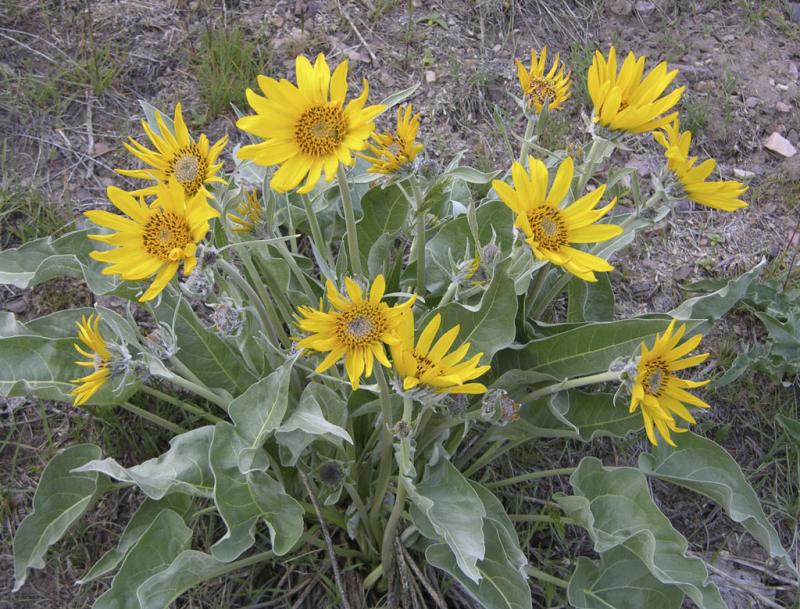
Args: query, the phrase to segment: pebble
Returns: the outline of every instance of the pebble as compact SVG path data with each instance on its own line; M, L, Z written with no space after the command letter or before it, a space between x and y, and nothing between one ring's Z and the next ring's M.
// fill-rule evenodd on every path
M655 11L656 6L653 2L647 1L638 1L635 6L636 11L641 15L648 15Z
M797 149L792 145L790 141L777 132L773 132L764 143L764 147L784 157L789 158L793 157L797 153Z
M742 179L752 179L757 175L751 171L738 168L734 168L733 172L736 177Z
M792 111L792 110L791 106L783 102L779 101L778 101L775 106L778 111L784 113L788 113Z
M431 70L427 70L426 72L425 70L425 79L427 83L432 83L436 81L436 74L435 72Z
M775 85L778 90L783 91L788 91L789 87L785 84L780 83L776 85Z
M800 76L800 70L795 62L791 61L790 60L788 68L788 72L790 76L793 80L797 81Z
M758 106L761 102L760 98L755 97L751 96L746 98L745 103L748 108L754 108Z

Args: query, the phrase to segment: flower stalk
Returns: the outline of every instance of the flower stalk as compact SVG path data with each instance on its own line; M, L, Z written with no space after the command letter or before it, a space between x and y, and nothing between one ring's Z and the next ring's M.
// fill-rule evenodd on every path
M337 169L337 178L343 206L343 210L345 218L347 237L348 251L350 259L350 267L352 272L357 275L363 275L363 271L361 262L352 197L347 178L343 165L340 163Z

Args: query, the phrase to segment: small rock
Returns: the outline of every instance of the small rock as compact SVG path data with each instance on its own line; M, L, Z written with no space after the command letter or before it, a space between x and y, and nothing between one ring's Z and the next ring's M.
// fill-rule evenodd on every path
M774 78L769 78L768 81L770 85L771 86L775 86L775 82Z
M613 13L620 16L626 16L631 14L633 10L633 2L630 0L609 0L606 4L607 8Z
M746 98L745 103L748 108L755 108L762 102L759 98L752 96Z
M729 34L724 36L720 39L724 42L730 42L735 41L737 37L733 34Z
M14 298L6 302L3 306L4 309L15 314L20 314L25 312L28 308L29 303L27 298L23 295Z
M425 73L425 79L427 83L432 83L436 81L436 74L434 71L430 70L426 70Z
M785 138L777 132L773 132L764 143L764 147L784 157L788 158L792 157L797 153L797 149L792 145L790 141Z
M94 156L97 157L107 153L112 149L107 143L100 141L102 142L97 142L94 146Z
M781 91L788 91L789 87L785 84L780 83L776 85L776 88Z
M492 49L495 53L499 52L501 50L502 46L501 44L496 44Z
M790 61L788 65L788 71L789 75L793 80L797 81L800 76L800 70L795 62Z
M647 1L640 1L635 3L635 9L639 14L644 16L652 13L656 10L656 6L653 2Z
M751 171L738 168L734 168L733 172L736 177L742 179L752 179L757 175Z
M792 111L792 110L791 106L783 102L779 101L778 101L775 106L778 111L784 113L788 113Z
M694 269L693 265L689 264L686 264L678 268L678 269L675 273L674 277L679 280L684 280L691 276Z

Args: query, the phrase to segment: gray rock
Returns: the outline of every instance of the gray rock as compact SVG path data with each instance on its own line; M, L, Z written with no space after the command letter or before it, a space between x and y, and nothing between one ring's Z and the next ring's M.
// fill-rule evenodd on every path
M764 147L769 150L778 154L783 157L790 158L797 154L797 150L790 141L777 132L773 132L764 143Z
M758 97L750 96L746 98L745 103L748 108L756 108L759 104L760 106L761 101Z
M635 3L635 9L639 14L644 16L652 14L655 10L656 6L653 2L647 1L642 0Z

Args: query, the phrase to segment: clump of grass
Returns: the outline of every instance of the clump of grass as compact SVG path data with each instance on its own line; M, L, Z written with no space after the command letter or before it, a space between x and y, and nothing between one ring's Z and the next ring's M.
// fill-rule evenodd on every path
M0 225L4 226L0 234L0 249L16 247L30 240L50 235L57 235L61 234L70 227L69 214L65 207L48 200L36 189L26 188L1 182L0 187Z
M251 86L263 64L269 62L269 55L265 55L257 45L246 39L241 28L210 28L203 34L195 68L195 75L198 82L201 97L206 103L208 116L217 116L229 109L231 104L240 108L245 106L245 89Z
M708 118L711 111L711 106L707 100L696 96L686 96L683 101L683 127L689 130L698 137L702 135L708 124Z

